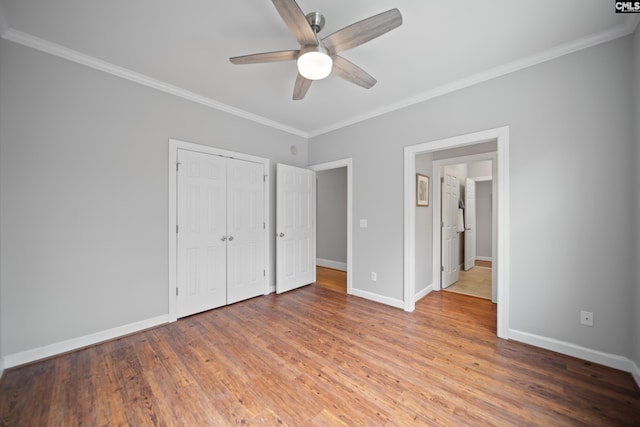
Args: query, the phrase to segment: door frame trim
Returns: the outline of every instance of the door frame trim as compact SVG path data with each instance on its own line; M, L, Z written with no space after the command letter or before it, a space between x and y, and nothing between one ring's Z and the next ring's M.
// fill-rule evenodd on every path
M352 157L324 163L307 166L312 170L316 172L337 169L343 167L347 167L347 294L351 295L353 292L352 285L353 287L352 277L353 273L352 234L352 208L353 204L352 177Z
M270 229L270 160L265 158L231 151L175 139L169 139L168 168L169 172L168 193L168 271L169 275L168 286L168 306L169 310L168 321L173 322L177 320L177 298L176 294L177 282L177 238L176 234L177 224L177 172L176 167L178 150L180 149L230 158L262 164L264 168L264 195L265 249L264 255L265 275L264 295L270 293L271 265L270 259L272 243Z
M415 254L415 158L419 154L472 145L492 141L497 141L496 182L497 208L497 257L494 261L497 265L497 285L498 289L497 316L497 337L509 339L510 254L509 161L509 126L482 131L423 143L405 147L404 152L404 302L404 310L410 312L414 311L416 299L415 290L415 267L416 263ZM439 256L434 253L434 257Z

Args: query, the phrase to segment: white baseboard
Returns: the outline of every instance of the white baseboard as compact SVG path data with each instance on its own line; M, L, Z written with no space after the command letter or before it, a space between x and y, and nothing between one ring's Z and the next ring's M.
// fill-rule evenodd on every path
M168 323L168 315L164 315L114 328L100 332L56 343L9 355L4 357L4 367L9 368L29 363L79 349L123 336L167 323Z
M402 309L404 308L404 301L396 299L379 295L374 293L353 288L351 294L352 295L360 297L376 302Z
M318 258L317 258L316 262L317 266L319 266L323 267L330 268L342 271L347 271L347 264L343 262L335 261L326 259Z
M426 288L416 293L414 297L414 301L416 302L418 301L427 295L433 290L433 286L432 285L428 285Z
M574 357L631 373L640 387L640 371L634 361L624 357L591 349L567 342L516 330L509 329L508 336L511 339Z
M492 257L476 256L475 259L481 261L485 261L492 262Z

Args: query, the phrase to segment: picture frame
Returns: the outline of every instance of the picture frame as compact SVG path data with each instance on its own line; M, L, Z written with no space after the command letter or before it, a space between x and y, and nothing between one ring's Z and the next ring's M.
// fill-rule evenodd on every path
M430 179L429 176L418 173L416 173L416 206L421 207L429 207L429 198L430 188L429 183Z

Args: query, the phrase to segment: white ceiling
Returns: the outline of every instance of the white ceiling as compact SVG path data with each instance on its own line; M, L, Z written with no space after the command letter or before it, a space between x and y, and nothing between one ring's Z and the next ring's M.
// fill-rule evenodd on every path
M110 71L203 103L304 136L312 136L389 111L570 52L631 33L636 27L639 14L615 14L613 0L460 0L456 1L416 0L297 0L304 13L319 11L326 17L326 25L320 36L325 36L349 24L395 7L403 14L403 25L387 34L342 54L379 80L372 89L366 90L333 76L313 84L303 101L290 100L297 71L294 62L247 65L232 65L228 57L261 52L300 48L269 0L230 0L224 2L205 0L0 0L4 37Z

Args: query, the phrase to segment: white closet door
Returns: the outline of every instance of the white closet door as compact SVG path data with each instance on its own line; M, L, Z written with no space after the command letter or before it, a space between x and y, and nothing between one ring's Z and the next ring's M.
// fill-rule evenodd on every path
M313 171L296 167L277 164L277 183L276 258L276 292L281 293L315 282L316 276L315 269L316 265L315 220L316 215L315 202L315 175Z
M264 210L264 187L263 183L264 167L260 164L231 159L227 159L227 303L230 304L264 294L265 288L265 276L264 253L265 249Z
M177 316L182 317L221 306L226 304L226 159L217 156L179 149L178 154L179 169L177 175L177 213L178 223L177 246L177 284L178 288L177 307Z

